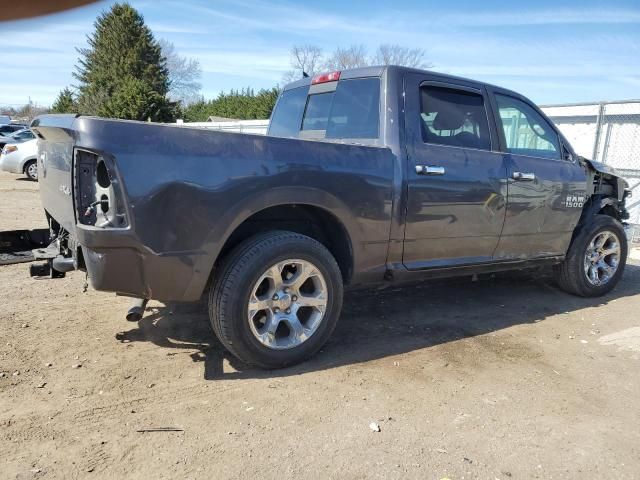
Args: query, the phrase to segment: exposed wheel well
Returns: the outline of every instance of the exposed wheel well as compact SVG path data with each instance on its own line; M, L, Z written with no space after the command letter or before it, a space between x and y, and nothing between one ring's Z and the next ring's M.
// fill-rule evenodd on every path
M614 196L597 194L590 197L584 207L580 222L581 224L594 215L600 214L609 216L619 221L624 221L626 211L621 206L617 199Z
M597 213L612 217L620 221L623 221L621 220L619 212L613 205L610 204L605 206Z
M233 248L246 239L258 233L274 230L288 230L308 236L322 243L333 255L340 268L345 284L349 282L353 271L353 258L351 241L343 225L334 215L319 207L301 204L290 204L266 208L254 214L241 223L226 241L218 257L216 264L230 252Z

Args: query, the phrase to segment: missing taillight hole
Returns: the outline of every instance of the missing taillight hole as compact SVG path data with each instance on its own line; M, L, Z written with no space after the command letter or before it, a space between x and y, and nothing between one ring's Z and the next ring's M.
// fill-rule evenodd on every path
M99 161L96 168L96 177L98 185L103 188L108 188L111 184L108 172L104 161Z
M100 203L101 210L103 213L107 213L109 210L109 199L107 195L103 194L100 198L101 202Z

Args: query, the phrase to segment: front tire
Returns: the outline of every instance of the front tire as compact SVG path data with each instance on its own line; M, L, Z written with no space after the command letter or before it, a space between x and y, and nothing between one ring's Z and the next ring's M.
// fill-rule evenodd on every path
M627 240L623 226L618 220L606 215L596 215L587 222L573 240L564 262L554 267L554 272L560 288L569 293L585 297L595 297L603 295L609 292L617 285L623 273L627 258L628 248Z
M343 285L340 269L332 255L322 244L311 238L294 232L276 231L253 236L235 248L217 269L209 297L209 316L214 331L221 342L229 351L245 363L265 368L279 368L298 363L315 354L329 338L337 322L342 305Z
M35 160L31 160L25 164L24 171L24 172L27 177L28 178L33 181L38 181L38 174L37 163Z

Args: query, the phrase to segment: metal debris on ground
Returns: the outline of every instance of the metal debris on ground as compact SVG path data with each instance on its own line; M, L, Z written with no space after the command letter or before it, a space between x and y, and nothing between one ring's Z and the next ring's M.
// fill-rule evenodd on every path
M149 427L145 428L138 429L135 431L141 433L150 432L183 432L184 430L178 427Z

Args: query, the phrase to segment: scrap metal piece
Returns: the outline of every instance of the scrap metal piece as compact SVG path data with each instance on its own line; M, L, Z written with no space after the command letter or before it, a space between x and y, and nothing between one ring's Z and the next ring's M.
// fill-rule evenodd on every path
M22 230L4 231L0 232L0 265L6 265L34 261L36 258L31 250L45 248L49 244L50 238L50 233L49 229L35 229L33 230Z

